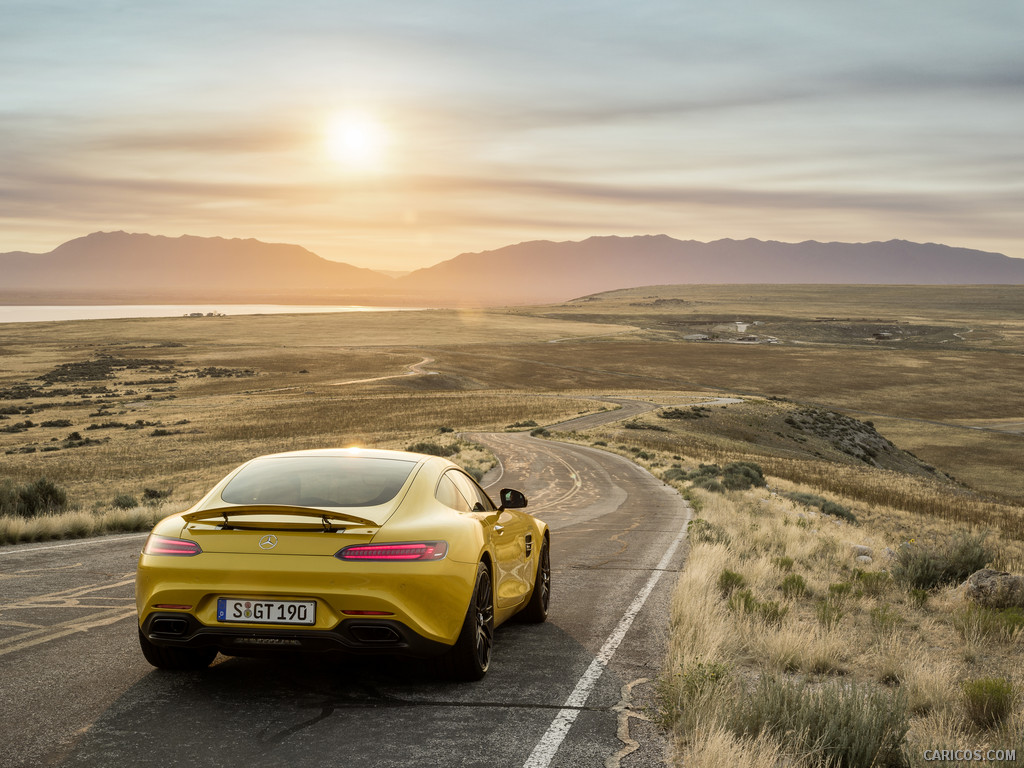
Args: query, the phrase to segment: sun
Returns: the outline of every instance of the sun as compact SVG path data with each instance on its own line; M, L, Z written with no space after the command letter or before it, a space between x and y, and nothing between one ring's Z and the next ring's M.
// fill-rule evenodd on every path
M352 169L366 171L379 170L383 167L390 138L388 130L380 121L368 114L349 112L334 114L328 121L325 138L327 151L331 158L341 165Z

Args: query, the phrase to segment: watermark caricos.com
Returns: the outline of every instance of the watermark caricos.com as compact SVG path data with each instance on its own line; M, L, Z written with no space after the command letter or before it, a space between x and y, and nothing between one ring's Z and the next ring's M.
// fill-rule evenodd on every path
M1016 750L985 750L977 749L973 750L963 749L956 750L925 750L922 757L926 761L945 761L966 762L970 761L983 762L1016 762Z

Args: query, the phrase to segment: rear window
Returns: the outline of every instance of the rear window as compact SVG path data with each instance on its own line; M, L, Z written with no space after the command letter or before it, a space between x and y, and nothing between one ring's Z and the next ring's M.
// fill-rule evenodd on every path
M236 504L284 505L308 507L369 507L393 500L418 462L404 460L357 457L306 456L301 457L275 457L256 460L242 469L223 489L220 497L226 502Z

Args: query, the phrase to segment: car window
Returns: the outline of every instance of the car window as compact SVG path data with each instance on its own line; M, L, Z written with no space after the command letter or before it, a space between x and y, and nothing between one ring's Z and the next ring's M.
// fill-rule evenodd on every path
M495 509L494 505L484 491L467 475L460 471L454 470L450 470L446 476L450 476L455 484L463 494L469 501L474 511L491 511Z
M451 473L447 473L440 478L435 493L435 498L443 504L453 509L463 512L471 511L471 505L460 490L456 486L450 477Z
M362 507L383 504L396 496L417 463L413 461L362 457L308 456L258 458L245 466L223 489L220 497L227 503L316 507Z

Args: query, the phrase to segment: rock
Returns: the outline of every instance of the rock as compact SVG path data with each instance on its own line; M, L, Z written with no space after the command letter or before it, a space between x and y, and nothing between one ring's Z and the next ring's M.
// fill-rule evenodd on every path
M873 550L869 547L865 545L851 545L851 549L854 557L867 556L873 556Z
M873 563L873 558L869 555L864 555L859 555L855 558L857 562L865 565Z
M964 594L965 598L986 607L993 608L1024 607L1024 576L987 569L982 569L971 575L964 584Z

